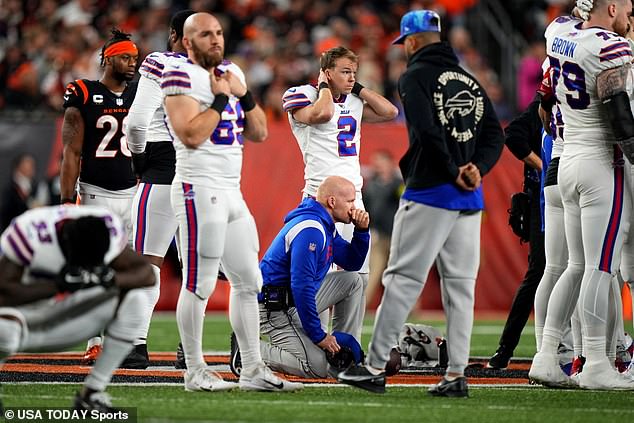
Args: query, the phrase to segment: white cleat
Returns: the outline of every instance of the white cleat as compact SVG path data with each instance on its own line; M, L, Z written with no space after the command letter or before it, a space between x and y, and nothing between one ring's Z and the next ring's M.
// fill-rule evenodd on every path
M191 370L187 370L184 374L185 388L186 391L225 391L233 389L237 387L238 383L224 381L216 372L206 367L203 367Z
M626 373L622 374L618 372L615 368L611 366L607 358L606 359L592 364L587 362L584 366L583 370L579 375L579 386L585 389L608 390L634 390L634 379Z
M547 387L556 388L573 388L578 385L573 381L561 369L557 355L547 354L540 352L534 356L532 364L528 374L529 380Z
M303 389L303 384L301 383L288 381L277 376L264 364L260 364L254 369L243 369L240 375L239 384L241 390L250 391L271 391L286 392L295 391Z

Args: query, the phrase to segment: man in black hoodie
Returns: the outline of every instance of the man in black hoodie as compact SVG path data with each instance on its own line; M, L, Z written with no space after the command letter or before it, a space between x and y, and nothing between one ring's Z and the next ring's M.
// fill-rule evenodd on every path
M339 381L378 393L385 392L385 366L400 330L423 288L431 266L436 262L441 278L443 304L447 318L447 337L449 364L443 379L428 391L431 395L464 397L469 395L464 373L468 360L473 317L475 281L479 265L481 212L483 208L482 177L489 172L500 156L504 143L503 133L489 98L476 80L459 66L457 58L449 44L440 41L440 18L434 11L420 10L407 13L401 20L401 35L394 43L404 45L409 67L399 80L399 92L404 108L409 135L409 149L399 163L406 185L395 219L388 267L383 276L384 293L375 324L365 366L355 366L339 374Z

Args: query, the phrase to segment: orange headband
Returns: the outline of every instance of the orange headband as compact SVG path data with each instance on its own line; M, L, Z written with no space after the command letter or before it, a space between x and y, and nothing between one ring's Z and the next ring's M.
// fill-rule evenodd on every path
M137 46L131 41L127 40L125 41L121 41L111 45L105 49L104 53L104 57L110 57L122 54L138 55L138 51Z

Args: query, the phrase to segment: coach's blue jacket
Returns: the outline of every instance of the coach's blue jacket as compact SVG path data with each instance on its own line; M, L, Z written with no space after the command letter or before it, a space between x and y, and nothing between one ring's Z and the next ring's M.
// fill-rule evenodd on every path
M265 254L260 264L265 285L290 285L296 308L304 330L314 343L318 343L324 339L326 334L321 328L315 300L317 292L333 261L345 270L356 271L361 268L369 247L370 232L355 230L351 242L347 242L336 232L335 223L325 208L318 201L308 197L285 217L285 225L278 234ZM259 300L263 299L260 293Z

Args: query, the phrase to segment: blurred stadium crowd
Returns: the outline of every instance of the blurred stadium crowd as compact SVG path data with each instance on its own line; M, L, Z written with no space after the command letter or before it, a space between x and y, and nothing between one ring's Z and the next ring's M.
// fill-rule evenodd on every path
M340 43L349 47L360 55L359 81L383 94L398 105L396 83L406 64L401 48L390 45L399 30L399 19L407 10L421 8L438 10L446 24L445 33L460 56L464 66L473 73L488 91L502 121L510 120L516 110L522 110L529 101L541 76L539 68L544 54L542 38L543 29L551 17L565 8L566 0L515 0L504 5L515 27L521 30L528 41L535 40L524 54L518 75L518 104L507 105L496 74L489 66L483 52L474 47L464 24L464 15L479 2L472 0L179 0L0 0L0 109L19 109L61 112L65 84L77 78L99 79L99 51L113 26L132 34L140 50L140 59L148 52L165 49L169 18L176 11L187 8L215 13L221 20L225 31L227 57L246 69L249 86L272 119L283 117L281 95L290 86L315 81L318 74L318 54Z

